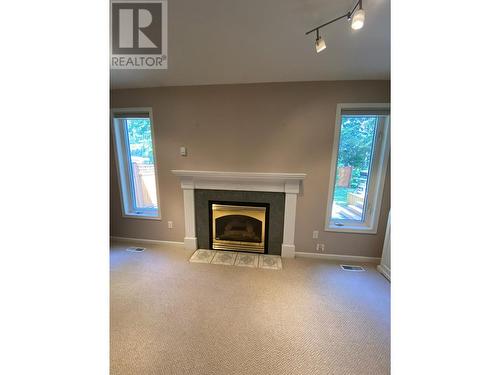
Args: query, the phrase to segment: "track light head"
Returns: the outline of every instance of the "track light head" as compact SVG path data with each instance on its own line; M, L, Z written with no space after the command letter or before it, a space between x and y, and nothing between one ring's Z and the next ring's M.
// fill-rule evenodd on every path
M352 18L351 27L353 30L357 30L362 28L364 24L365 16L365 12L364 10L360 8L361 9L356 10L353 15Z
M324 40L320 37L318 37L315 42L316 52L319 53L325 49L326 49L326 44Z
M324 40L319 36L319 30L324 27L337 21L347 18L351 23L351 28L355 30L361 29L363 27L365 18L365 12L362 6L362 0L357 0L357 1L353 8L345 14L320 25L310 30L305 33L307 35L314 32L316 33L316 38L315 45L317 54L327 48ZM356 7L358 9L355 11Z

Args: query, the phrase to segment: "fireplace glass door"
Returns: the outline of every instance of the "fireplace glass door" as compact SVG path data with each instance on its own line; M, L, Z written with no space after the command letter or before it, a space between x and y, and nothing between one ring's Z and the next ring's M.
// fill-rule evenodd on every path
M211 244L213 249L255 252L264 253L266 244L266 231L267 205L259 206L231 204L210 203L211 215Z

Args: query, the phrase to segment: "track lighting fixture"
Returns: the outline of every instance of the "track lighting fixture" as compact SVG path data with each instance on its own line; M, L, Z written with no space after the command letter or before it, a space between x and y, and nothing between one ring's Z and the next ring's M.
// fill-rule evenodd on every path
M365 12L364 10L360 8L361 9L356 10L352 18L351 24L351 28L355 30L361 29L363 27L365 18Z
M324 40L319 36L319 30L318 28L316 35L316 43L315 41L316 52L318 53L326 49L326 44Z
M315 31L316 33L316 38L315 45L317 54L327 48L324 40L319 36L319 30L325 26L342 19L347 18L351 23L351 28L354 30L358 30L362 28L364 24L365 16L365 12L362 6L362 0L358 0L354 6L352 10L343 15L325 23L313 29L309 30L306 34L307 35Z

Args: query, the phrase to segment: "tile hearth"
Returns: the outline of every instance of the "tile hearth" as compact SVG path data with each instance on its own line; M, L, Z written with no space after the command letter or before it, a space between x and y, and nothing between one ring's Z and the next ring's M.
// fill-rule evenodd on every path
M235 263L236 266L244 267L257 268L258 266L259 260L259 256L258 254L238 253Z
M216 251L212 250L207 250L199 249L191 256L190 261L190 262L199 263L210 263L213 259L215 255Z
M267 269L278 270L282 269L281 256L262 254L255 254L239 252L199 249L193 253L189 261L193 263L200 263L224 265L232 265L242 267Z
M217 251L215 254L214 258L212 259L211 264L230 265L234 265L235 260L237 255L235 252L223 251Z

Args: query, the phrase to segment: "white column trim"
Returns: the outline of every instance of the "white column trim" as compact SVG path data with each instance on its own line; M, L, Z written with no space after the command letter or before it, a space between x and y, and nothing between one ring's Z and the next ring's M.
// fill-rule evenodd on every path
M288 257L295 258L295 247L294 243L295 227L296 211L297 193L286 193L285 200L284 227L283 236L282 253L282 257Z
M184 202L185 226L185 230L184 245L187 250L197 250L196 225L195 212L194 189L190 188L183 188Z

